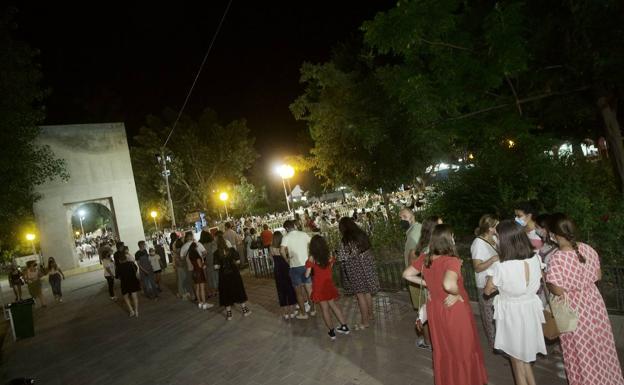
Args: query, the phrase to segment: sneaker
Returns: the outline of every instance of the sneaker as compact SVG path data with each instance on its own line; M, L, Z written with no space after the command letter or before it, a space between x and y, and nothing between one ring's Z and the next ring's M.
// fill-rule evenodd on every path
M226 311L226 319L227 321L231 321L233 317L232 316L232 311Z
M329 338L330 338L333 342L336 338L335 330L334 329L330 329L328 333Z
M284 314L283 316L284 320L289 320L291 317L291 315L289 314Z
M250 315L251 315L252 312L251 311L247 306L243 306L242 309L242 313L244 317L246 317Z
M199 309L203 309L204 307L203 308L204 304L202 303L198 303L198 307Z
M62 297L61 299L60 297L58 300L59 303L62 303L63 301Z
M135 317L138 318L139 318L139 313L137 310L135 313Z
M427 350L431 350L431 346L425 343L424 340L419 340L417 343L417 347L421 349Z
M214 307L214 304L208 303L204 303L203 305L203 309L206 310L211 308Z
M310 316L316 316L316 310L313 310L309 312Z
M311 307L310 306L308 302L305 302L304 305L305 313L308 313L309 312Z
M114 297L110 297L110 298L112 301L116 301L117 299L117 297L113 296Z
M129 317L134 317L135 316L135 312L133 311L131 311L129 315Z
M302 320L307 320L309 318L307 314L298 314L294 317L297 319Z
M350 330L346 324L342 324L344 325L339 326L336 328L335 329L336 332L343 334L349 334Z
M293 319L295 319L298 313L296 312L294 312L290 314L290 318Z

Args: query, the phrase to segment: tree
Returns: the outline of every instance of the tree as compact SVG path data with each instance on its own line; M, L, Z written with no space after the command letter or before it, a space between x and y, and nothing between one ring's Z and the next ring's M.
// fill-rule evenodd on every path
M624 154L617 112L618 99L624 79L621 69L624 64L624 52L612 48L624 44L624 27L621 22L623 3L612 0L597 2L590 0L511 1L495 2L448 0L438 1L421 0L417 1L400 1L395 8L379 14L371 21L364 23L365 39L378 56L389 56L397 60L397 64L385 66L386 91L397 98L417 125L448 133L458 149L464 148L476 151L488 151L491 138L517 137L543 132L562 139L582 140L605 131L619 179L620 190L624 192Z
M165 152L174 160L168 166L171 171L170 182L176 210L176 217L183 217L188 211L201 210L215 212L215 197L218 192L239 181L243 174L257 158L253 145L255 140L249 136L249 130L244 119L232 121L226 124L222 124L213 110L207 109L195 120L183 114ZM168 134L176 114L171 110L165 110L162 118L148 115L145 125L134 139L138 144L131 149L133 166L135 170L135 180L142 207L146 210L148 205L162 205L165 190L161 167L156 163L155 155L161 152L163 143Z
M39 66L35 63L37 52L24 43L13 39L11 33L15 26L12 21L14 10L7 10L2 16L0 23L0 115L0 142L3 146L0 156L0 197L0 249L13 249L23 238L26 226L34 227L32 210L33 204L38 198L34 190L35 186L58 177L67 178L63 160L57 159L48 147L37 144L36 139L40 131L39 125L43 122L44 114L43 101L46 93L41 87L40 83L42 76Z
M232 189L232 193L230 205L234 208L234 213L241 215L249 215L255 213L264 206L266 206L266 190L265 186L257 187L247 181L246 177L241 177L238 184L234 185Z
M297 162L301 168L313 167L317 176L322 177L328 186L348 185L356 189L372 191L381 188L388 191L407 181L412 180L426 166L425 162L435 147L426 145L432 141L426 138L426 132L414 126L396 98L389 94L382 83L384 75L361 51L358 44L344 44L337 48L330 62L319 64L304 63L301 69L301 82L305 84L305 91L290 107L296 119L306 121L314 144L309 156Z

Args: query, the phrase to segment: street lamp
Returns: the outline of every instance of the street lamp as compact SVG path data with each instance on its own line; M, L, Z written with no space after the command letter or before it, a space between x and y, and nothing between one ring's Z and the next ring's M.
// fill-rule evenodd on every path
M173 229L176 230L176 224L174 211L169 181L169 177L172 171L167 168L167 162L172 163L172 157L169 155L165 155L164 148L160 154L156 154L156 159L160 166L162 166L162 171L161 173L165 180L168 204L169 206L171 220Z
M286 180L292 178L294 175L294 169L292 166L284 164L284 165L279 166L276 168L276 172L282 179L283 185L288 211L291 212L291 209L289 201L288 194L286 188Z
M35 246L34 241L36 237L35 234L29 233L26 234L26 238L29 242L30 241L32 247L33 253L33 255L37 255L37 254Z
M80 223L82 234L83 238L85 235L85 234L83 226L83 220L85 217L85 211L83 210L79 210L78 212Z
M227 208L227 201L229 196L228 196L227 192L221 192L219 196L219 198L224 204L226 216L226 221L229 217L229 216Z
M151 211L150 214L151 217L153 218L156 231L157 232L158 232L158 228L156 220L158 213L155 211Z

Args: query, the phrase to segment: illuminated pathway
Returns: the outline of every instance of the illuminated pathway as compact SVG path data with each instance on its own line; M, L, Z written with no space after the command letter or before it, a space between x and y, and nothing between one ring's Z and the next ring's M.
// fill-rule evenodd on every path
M68 384L178 384L182 385L219 384L433 384L430 353L416 348L413 335L413 313L404 302L405 294L391 294L386 304L382 297L377 307L377 318L372 329L338 337L334 343L330 341L321 325L320 317L305 321L284 321L279 318L274 281L245 278L253 315L245 319L235 310L233 321L227 322L216 308L203 312L173 296L169 288L174 286L172 273L164 277L168 285L159 301L155 302L141 298L140 319L130 319L120 303L112 303L107 296L104 279L99 271L68 278L64 283L65 303L36 310L36 337L15 343L8 336L4 343L0 373L0 384L13 377L30 376L47 385ZM559 359L552 357L539 359L534 368L538 383L551 385L566 384L565 380L558 377L562 371L557 365ZM486 353L486 362L491 385L513 384L511 370L506 359ZM351 297L341 301L351 320L355 320L356 306Z

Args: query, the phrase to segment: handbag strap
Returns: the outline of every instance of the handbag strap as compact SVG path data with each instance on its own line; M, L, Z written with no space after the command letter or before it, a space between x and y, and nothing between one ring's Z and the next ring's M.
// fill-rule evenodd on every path
M480 236L477 237L482 240L484 242L498 255L499 252L498 251L491 243L484 238Z

